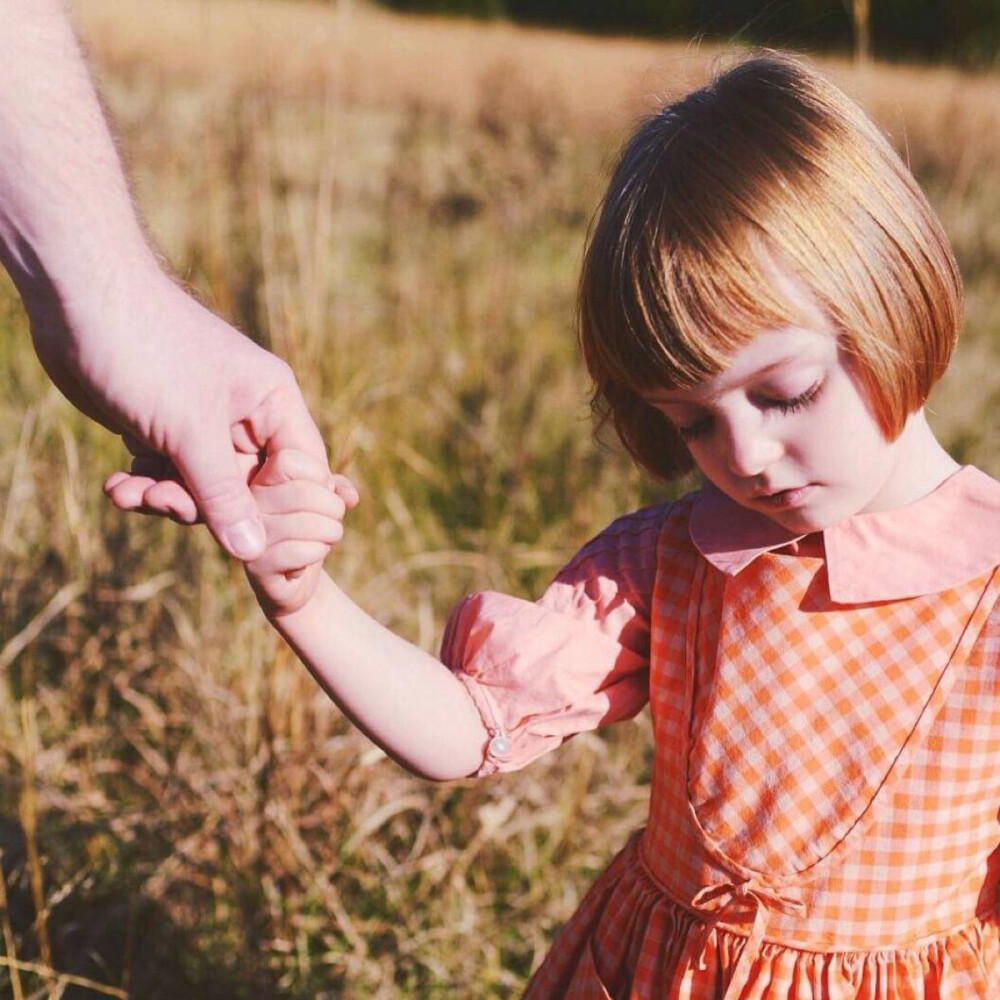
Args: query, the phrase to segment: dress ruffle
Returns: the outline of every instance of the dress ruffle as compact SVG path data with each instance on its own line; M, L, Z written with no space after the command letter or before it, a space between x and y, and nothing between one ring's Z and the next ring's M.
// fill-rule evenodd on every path
M943 935L902 947L865 950L825 951L765 940L751 960L745 983L734 998L727 997L727 988L748 941L748 935L707 921L669 898L647 872L640 857L640 834L636 834L592 887L527 988L524 1000L782 1000L965 1000L1000 997L1000 929L995 921L974 920Z

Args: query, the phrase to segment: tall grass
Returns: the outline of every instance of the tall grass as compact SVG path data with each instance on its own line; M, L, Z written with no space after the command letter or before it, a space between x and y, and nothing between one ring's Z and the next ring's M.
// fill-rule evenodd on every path
M531 595L581 542L615 515L664 493L635 475L618 451L593 442L572 331L573 294L582 241L611 153L640 107L697 79L713 53L486 26L394 18L358 7L220 0L88 0L77 7L149 230L175 272L209 304L295 365L337 464L355 477L364 498L328 568L377 617L432 650L450 605L471 588L491 587ZM0 288L0 353L9 388L0 404L0 768L0 840L6 895L0 896L1 988L12 995L175 997L514 997L584 887L644 816L649 750L645 721L578 738L520 775L438 787L408 776L352 731L261 621L241 577L201 532L117 515L101 502L98 482L125 458L120 448L49 389L28 346L25 324L9 286ZM969 283L967 344L935 403L937 425L962 457L1000 473L991 431L996 393L1000 179L999 82L933 70L830 67L905 147L953 236Z

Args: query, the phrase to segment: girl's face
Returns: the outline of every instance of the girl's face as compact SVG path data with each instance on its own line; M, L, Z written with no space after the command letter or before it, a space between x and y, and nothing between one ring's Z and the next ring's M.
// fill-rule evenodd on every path
M924 422L922 412L912 416L900 436L889 443L869 409L850 362L824 318L817 314L807 325L764 331L735 353L726 371L690 389L650 394L647 400L668 417L677 429L705 477L737 503L763 513L790 531L805 533L829 527L854 514L901 506L921 497L941 481L942 459L949 463Z

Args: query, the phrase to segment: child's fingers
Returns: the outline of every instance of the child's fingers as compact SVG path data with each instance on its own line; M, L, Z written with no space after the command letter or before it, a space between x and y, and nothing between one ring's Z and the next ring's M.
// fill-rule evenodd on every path
M359 501L359 493L356 487L349 478L341 474L333 474L330 478L330 485L333 490L344 502L348 509L355 507Z
M261 577L292 574L314 564L322 563L329 551L329 545L316 541L294 540L279 543L269 547L261 557L246 566L253 576Z
M340 520L309 512L297 512L268 517L265 523L268 547L293 541L318 542L324 544L327 548L340 542L344 532L343 525Z
M263 515L279 515L300 512L310 512L338 520L342 519L348 506L340 495L334 492L325 485L304 480L298 480L270 486L252 486L253 495Z
M251 480L253 485L270 486L297 480L309 481L324 485L329 484L330 474L325 464L309 453L292 449L283 449L268 456Z

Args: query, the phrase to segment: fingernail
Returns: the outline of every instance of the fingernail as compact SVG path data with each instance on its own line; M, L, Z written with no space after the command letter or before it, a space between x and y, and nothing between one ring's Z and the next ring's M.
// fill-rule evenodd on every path
M223 540L227 549L238 558L244 560L253 559L261 553L264 547L265 539L262 525L252 519L245 519L226 527L223 531Z

